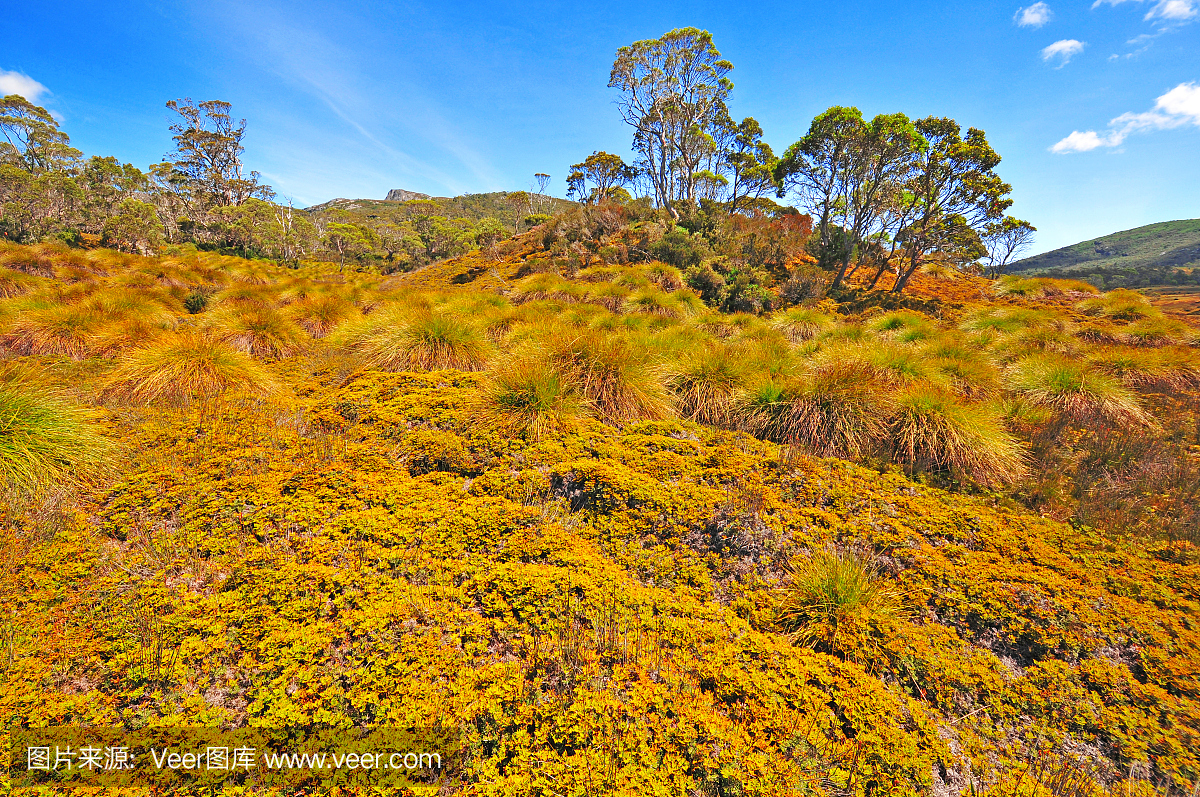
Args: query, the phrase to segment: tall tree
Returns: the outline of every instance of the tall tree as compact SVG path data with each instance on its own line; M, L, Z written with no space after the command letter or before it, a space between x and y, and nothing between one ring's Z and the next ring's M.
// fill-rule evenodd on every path
M763 130L753 117L748 117L730 131L729 142L724 149L724 162L729 174L729 188L728 209L731 214L739 211L751 200L758 199L777 191L779 187L773 172L778 161L769 145L762 140Z
M619 49L610 74L609 86L621 90L618 106L625 121L634 127L634 148L639 154L641 172L650 183L657 205L669 209L678 220L677 202L695 202L698 176L717 153L713 135L715 126L728 115L725 104L733 85L726 75L734 68L730 62L721 58L710 33L693 28L671 30L659 39L640 41Z
M903 186L904 208L901 214L904 221L897 233L902 258L892 292L900 293L920 266L932 258L960 267L984 256L987 252L981 236L994 224L1000 221L1013 200L1009 197L1012 188L993 171L1002 159L987 141L984 131L970 127L965 137L957 122L949 118L927 117L914 123L926 143L917 153L916 167Z
M267 200L274 196L270 187L260 183L260 174L255 171L246 171L241 160L244 149L242 142L246 127L245 119L235 122L230 115L231 103L214 100L197 103L187 99L168 101L166 105L180 116L182 120L170 126L176 149L168 155L176 185L184 191L191 208L203 212L214 207L237 206L252 198Z
M31 173L38 174L48 171L66 171L77 165L81 152L69 145L69 137L59 129L58 123L46 109L35 105L19 95L6 95L0 102L0 132L5 140L0 145L0 161L17 165Z
M916 126L903 114L879 115L867 123L855 107L833 107L814 119L806 136L789 148L774 169L781 195L791 191L797 193L805 209L814 217L824 266L836 271L830 287L840 287L853 260L867 242L893 237L887 223L898 229L904 217L894 212L900 191L915 169L926 143Z
M595 204L610 200L615 189L622 187L633 178L633 170L617 155L599 151L587 157L583 162L572 165L567 180L569 196L573 196L580 201Z

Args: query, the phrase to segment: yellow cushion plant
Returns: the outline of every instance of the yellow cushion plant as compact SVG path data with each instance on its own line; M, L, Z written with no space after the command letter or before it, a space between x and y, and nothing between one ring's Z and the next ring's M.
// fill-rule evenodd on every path
M46 379L75 394L45 397L24 377L0 381L0 453L11 486L93 467L96 475L62 499L50 531L33 503L8 502L0 537L4 621L0 712L7 724L248 727L449 725L462 741L444 783L417 783L414 794L1050 794L1064 772L1084 771L1089 789L1142 793L1148 776L1176 794L1200 780L1200 557L1194 543L1066 524L1021 507L1007 490L1036 452L1018 403L1047 414L1040 423L1065 442L1080 423L1147 420L1145 434L1157 434L1157 397L1145 386L1190 389L1195 353L1187 348L1137 347L1154 358L1114 356L1112 346L1077 338L1090 357L1086 365L1041 351L1010 360L971 328L971 319L1001 319L994 343L1036 318L1002 316L1017 304L944 318L867 313L857 319L831 309L763 318L687 312L667 269L611 266L611 272L573 286L609 285L624 277L640 299L626 304L532 298L516 307L503 293L535 245L456 288L455 270L479 268L479 253L416 273L400 301L395 281L365 274L344 274L335 294L325 293L326 266L291 270L204 254L167 259L0 248L0 262L35 265L47 283L94 282L96 291L133 276L163 294L163 308L199 285L211 287L216 311L246 289L308 336L302 353L239 351L180 312L178 329L102 355L31 351L5 336L6 357L40 365ZM354 308L319 316L294 306L334 294ZM1026 310L1063 314L1065 335L1093 307ZM35 310L0 312L6 336ZM65 314L85 311L87 294L58 301ZM596 312L566 320L566 308L592 304ZM46 285L0 302L27 302ZM939 477L952 493L911 477Z

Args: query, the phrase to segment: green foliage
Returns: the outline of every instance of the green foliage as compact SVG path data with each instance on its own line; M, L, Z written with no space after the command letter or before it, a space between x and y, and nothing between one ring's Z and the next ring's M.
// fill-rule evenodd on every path
M13 384L0 383L0 489L18 494L35 494L94 476L112 464L113 444L101 433L93 412L42 389L28 388Z

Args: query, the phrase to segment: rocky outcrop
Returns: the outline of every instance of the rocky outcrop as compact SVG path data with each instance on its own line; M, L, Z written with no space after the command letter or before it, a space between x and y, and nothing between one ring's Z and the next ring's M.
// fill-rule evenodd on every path
M391 189L386 196L386 201L396 201L403 202L418 199L431 199L430 195L401 189Z

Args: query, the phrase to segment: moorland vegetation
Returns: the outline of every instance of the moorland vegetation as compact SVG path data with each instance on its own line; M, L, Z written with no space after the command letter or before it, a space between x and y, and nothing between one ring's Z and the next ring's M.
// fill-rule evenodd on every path
M1188 795L1200 785L1200 334L1131 289L1102 292L1085 282L992 274L1027 240L1028 225L1005 216L1007 193L984 135L946 120L861 119L853 109L831 109L779 160L743 120L736 159L716 147L729 69L703 32L686 29L620 50L613 73L641 160L629 167L600 152L573 168L573 202L528 226L398 270L349 254L246 259L200 246L212 227L167 225L154 256L56 241L0 244L0 426L3 637L0 718L17 725L410 727L436 720L455 729L463 746L441 781L413 783L418 794L809 794ZM246 208L260 188L251 174L210 195L243 195ZM668 67L690 57L700 80L685 91ZM791 186L803 196L805 214L768 199ZM7 166L42 181L38 156ZM695 103L646 101L648 89Z

